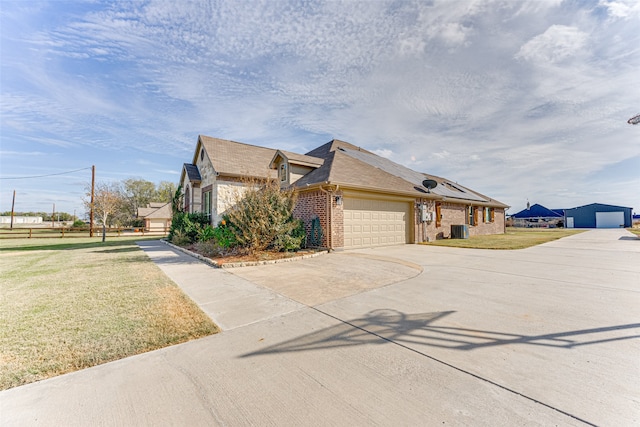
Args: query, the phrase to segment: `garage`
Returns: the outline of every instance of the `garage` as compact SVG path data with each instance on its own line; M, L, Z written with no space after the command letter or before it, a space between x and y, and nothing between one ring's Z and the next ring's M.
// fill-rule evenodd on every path
M619 228L625 224L624 212L619 211L617 212L596 212L596 228Z
M345 197L343 209L344 217L344 249L404 244L409 242L410 223L410 203L405 201L394 201L359 198Z
M632 223L632 208L613 205L595 203L570 209L565 209L565 216L568 229L569 228L597 228L610 228L631 227Z
M148 220L148 224L147 229L150 231L166 231L167 227L167 225L166 220L162 219L157 219L153 218Z

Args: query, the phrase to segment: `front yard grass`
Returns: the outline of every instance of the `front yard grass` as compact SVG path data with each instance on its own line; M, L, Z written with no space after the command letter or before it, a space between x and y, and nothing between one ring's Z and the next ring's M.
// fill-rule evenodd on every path
M5 389L186 341L218 332L218 328L135 244L139 237L115 239L102 243L99 238L27 239L4 239L0 240L0 373L0 389Z
M568 236L584 232L584 230L566 229L559 228L553 229L540 229L516 228L508 227L505 234L478 236L472 236L468 239L448 239L438 240L424 244L429 245L481 249L488 249L509 250L522 249L562 238Z

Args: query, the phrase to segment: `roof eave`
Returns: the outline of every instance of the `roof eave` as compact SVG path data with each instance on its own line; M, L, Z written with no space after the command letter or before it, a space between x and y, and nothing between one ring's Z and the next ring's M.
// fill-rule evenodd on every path
M493 200L483 201L449 197L440 195L433 193L420 193L418 192L391 190L368 186L359 185L355 185L347 183L332 181L319 182L321 183L306 184L306 186L295 186L296 190L301 191L308 191L318 189L322 187L330 186L341 189L365 191L382 194L389 194L406 197L430 199L440 201L448 201L455 200L456 202L479 206L495 207L507 209L509 206L498 201Z

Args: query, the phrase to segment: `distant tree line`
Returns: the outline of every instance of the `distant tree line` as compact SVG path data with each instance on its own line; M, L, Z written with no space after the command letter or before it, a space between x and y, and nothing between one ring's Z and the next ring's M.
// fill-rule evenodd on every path
M94 224L104 224L110 227L136 227L143 226L143 220L137 218L138 207L146 207L150 202L171 203L176 195L177 187L173 182L163 181L158 184L142 179L130 178L122 181L106 183L96 183L94 191ZM73 221L84 215L80 214L74 218L73 214L65 212L19 212L15 211L13 216L29 216L42 217L43 221ZM91 190L90 185L86 185L86 192L83 202L86 211L83 218L89 219ZM0 212L0 216L10 216L12 211Z
M156 185L152 182L142 179L130 178L119 182L99 182L95 184L94 193L94 223L111 227L118 226L130 227L139 227L144 225L142 219L137 218L138 208L145 207L151 202L170 203L175 195L177 188L173 182L163 181ZM90 209L91 188L87 185L85 197L83 201L88 215Z

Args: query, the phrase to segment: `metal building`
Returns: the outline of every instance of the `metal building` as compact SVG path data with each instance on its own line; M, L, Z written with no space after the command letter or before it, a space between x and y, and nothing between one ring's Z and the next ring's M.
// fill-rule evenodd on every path
M595 203L587 205L565 210L565 228L624 228L632 226L632 208Z

